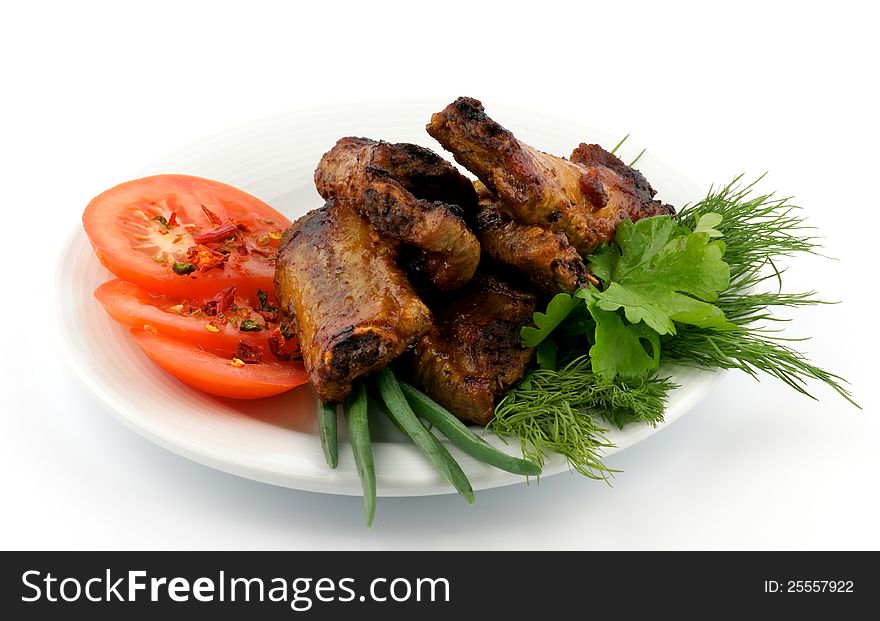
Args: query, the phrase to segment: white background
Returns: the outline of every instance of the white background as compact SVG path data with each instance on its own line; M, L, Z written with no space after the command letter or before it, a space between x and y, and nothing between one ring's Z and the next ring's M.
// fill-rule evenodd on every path
M141 3L4 3L0 13L0 162L4 235L0 426L0 548L393 548L879 549L877 304L878 122L876 16L868 3L664 3L517 3L446 2L438 3ZM660 434L607 460L622 472L611 486L563 474L541 483L480 492L473 508L454 496L381 500L373 531L362 528L361 500L274 488L210 470L152 445L105 414L62 362L52 338L51 284L60 246L91 197L174 148L241 121L307 104L379 97L436 96L452 99L463 94L576 119L638 141L705 187L741 173L771 172L762 188L795 195L836 260L800 258L785 277L790 290L815 288L842 304L799 311L789 333L813 338L802 346L815 361L851 379L861 412L819 385L813 402L776 383L730 374L702 405Z

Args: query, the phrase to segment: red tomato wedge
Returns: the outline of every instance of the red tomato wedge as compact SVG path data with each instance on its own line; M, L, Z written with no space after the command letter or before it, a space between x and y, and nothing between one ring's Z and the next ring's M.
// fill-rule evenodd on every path
M239 399L254 399L276 395L307 382L308 376L301 362L265 362L236 366L231 359L205 351L192 344L132 327L131 333L138 345L153 362L181 381L204 392L218 396Z
M187 298L206 298L231 285L236 285L239 294L254 297L258 288L269 292L273 288L274 260L283 229L290 225L289 220L264 202L236 188L216 181L185 175L157 175L126 182L105 191L90 202L83 213L83 225L98 258L116 276L154 293Z
M273 350L268 343L274 326L254 311L248 301L235 295L230 302L234 307L221 309L224 315L222 321L201 311L204 301L192 302L168 296L152 294L130 283L116 279L100 285L93 293L111 317L122 324L186 341L217 353L233 353L241 341L261 348L266 356ZM250 320L252 330L241 331L242 322Z

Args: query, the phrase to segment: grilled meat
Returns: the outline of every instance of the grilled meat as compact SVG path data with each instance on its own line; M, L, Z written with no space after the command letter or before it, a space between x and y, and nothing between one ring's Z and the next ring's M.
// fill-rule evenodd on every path
M393 144L361 138L348 137L341 139L321 160L315 173L316 186L322 197L353 206L380 234L416 247L424 252L422 264L430 280L437 288L448 290L460 287L472 277L480 258L480 244L461 218L463 210L474 210L477 200L470 182L450 164L428 149L405 143Z
M524 274L534 286L546 293L571 292L591 281L597 283L588 270L583 260L564 235L544 228L517 222L508 213L503 203L493 195L479 181L475 184L480 200L476 221L476 231L484 253L498 264L510 267Z
M507 205L515 219L524 224L539 226L563 234L581 255L589 254L599 244L610 241L620 220L628 218L634 221L649 216L674 213L673 207L652 199L655 193L642 176L596 145L582 145L576 149L571 161L544 153L516 139L512 133L487 116L479 100L461 97L431 118L426 131L454 155L455 159L473 173Z
M656 192L641 172L627 165L615 155L596 144L581 143L573 152L570 158L571 162L589 168L608 168L627 180L627 190L645 203L651 202ZM670 206L670 213L674 212Z
M414 379L428 395L464 421L485 425L493 416L495 399L522 378L534 350L521 346L520 328L529 322L536 307L536 299L533 294L515 288L497 277L480 272L468 285L459 291L445 296L442 302L433 309L435 318L433 327L417 341L415 350Z
M318 396L322 401L336 403L347 398L355 379L381 369L429 329L431 322L430 312L414 291L407 277L397 265L395 248L347 205L330 203L301 217L284 233L279 250L275 276L276 296L282 311L293 319L305 366Z

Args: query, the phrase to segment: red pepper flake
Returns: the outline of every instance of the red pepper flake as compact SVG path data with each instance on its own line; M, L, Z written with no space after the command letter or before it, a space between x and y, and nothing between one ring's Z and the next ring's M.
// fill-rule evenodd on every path
M203 205L200 205L201 209L208 219L212 225L217 226L222 225L222 220L213 212Z
M245 223L235 219L231 219L230 222L236 226L240 231L245 232L249 232L250 230L248 226Z
M224 289L208 300L205 303L202 307L203 312L208 316L214 317L224 313L231 307L234 300L234 296L236 289L236 285L232 285Z
M197 270L203 272L215 267L222 267L228 255L216 251L203 245L199 244L190 248L187 252L186 258L188 262L195 266Z
M273 355L280 361L286 361L301 357L299 350L298 344L295 338L286 339L284 333L280 328L276 328L268 335L268 346Z
M178 226L177 215L175 211L172 211L168 219L168 228L173 228Z
M229 223L225 223L192 237L197 244L203 244L219 242L223 241L234 235L238 232L238 228L233 224Z
M266 323L278 323L278 310L274 308L269 307L269 308L255 310L255 312L263 318Z
M234 356L234 358L241 360L245 363L252 364L260 363L263 355L263 350L258 346L249 344L240 340Z

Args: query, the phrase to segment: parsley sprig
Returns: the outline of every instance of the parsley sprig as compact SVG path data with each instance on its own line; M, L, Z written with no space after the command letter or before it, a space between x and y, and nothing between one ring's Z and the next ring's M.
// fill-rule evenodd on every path
M592 346L589 350L593 371L610 381L618 376L630 379L645 377L660 365L661 335L674 335L682 325L725 330L736 328L714 303L729 284L729 266L723 261L724 243L716 239L717 229L704 227L693 230L680 226L671 216L659 216L635 222L625 221L619 225L614 243L602 246L588 260L593 273L606 284L601 291L593 287L580 289L574 295L559 293L550 301L545 312L534 314L535 326L522 329L523 344L534 347L542 343L564 322L579 305L586 305L592 323L583 324L583 334ZM710 212L702 220L703 224L719 225L721 217Z

